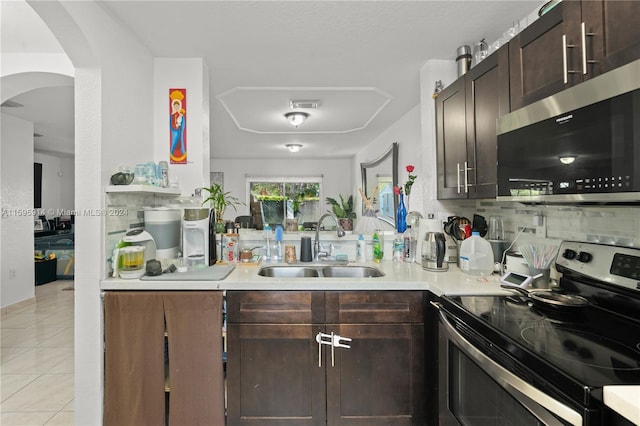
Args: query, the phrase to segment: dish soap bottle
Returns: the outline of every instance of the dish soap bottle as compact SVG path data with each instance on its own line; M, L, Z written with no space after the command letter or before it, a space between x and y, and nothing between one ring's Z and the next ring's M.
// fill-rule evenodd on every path
M362 263L366 262L366 245L363 234L359 234L359 235L356 248L356 261L358 262L362 262Z
M277 252L276 253L272 253L272 257L276 259L277 263L278 262L282 261L282 248L283 232L283 228L281 225L277 225L275 232L276 245L277 249L276 247Z
M480 236L479 232L473 230L471 237L463 240L460 249L459 257L460 263L460 269L467 274L478 276L488 276L492 274L494 267L494 261L492 248L490 243Z
M269 224L265 224L264 226L265 248L265 262L269 262L271 258L270 248L271 250L271 228Z
M380 263L383 257L384 252L383 251L384 243L382 234L377 231L375 231L373 235L373 255L375 263Z

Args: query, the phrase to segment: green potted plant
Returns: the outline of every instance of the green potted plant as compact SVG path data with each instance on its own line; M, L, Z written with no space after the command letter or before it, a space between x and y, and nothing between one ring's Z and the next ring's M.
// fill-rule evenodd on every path
M329 197L326 198L326 202L332 206L332 210L334 215L338 218L340 224L345 231L353 231L353 221L357 216L353 209L353 196L351 195L346 199L341 195L339 195L340 200L339 203L336 199Z
M214 209L216 218L216 233L223 233L225 229L224 214L227 207L232 207L237 212L236 205L245 205L237 198L232 196L230 192L224 192L220 184L213 184L210 188L202 188L208 192L209 192L209 197L204 200L202 204L210 202L212 208Z

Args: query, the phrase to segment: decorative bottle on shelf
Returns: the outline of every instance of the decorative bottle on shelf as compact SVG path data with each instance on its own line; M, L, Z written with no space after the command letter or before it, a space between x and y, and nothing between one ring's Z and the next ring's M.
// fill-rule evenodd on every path
M406 207L404 201L404 194L400 193L399 196L399 202L397 212L396 225L398 233L405 233L407 226L406 218L407 216L407 212Z

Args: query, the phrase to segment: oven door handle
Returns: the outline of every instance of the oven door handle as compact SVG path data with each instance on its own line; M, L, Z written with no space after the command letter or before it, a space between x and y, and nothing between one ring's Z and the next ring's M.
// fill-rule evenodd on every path
M450 322L438 303L431 303L438 308L441 319L448 332L449 339L462 349L481 366L481 368L508 392L516 395L517 399L532 413L547 425L564 425L556 418L550 412L575 426L581 426L583 422L582 416L577 412L544 393L498 364L474 346L460 334Z

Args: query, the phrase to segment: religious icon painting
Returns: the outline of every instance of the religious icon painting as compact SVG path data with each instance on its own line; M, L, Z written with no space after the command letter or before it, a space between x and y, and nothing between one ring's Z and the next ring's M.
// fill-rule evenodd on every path
M187 164L187 133L186 129L187 119L186 108L187 110L186 97L186 89L169 89L170 107L170 164Z

